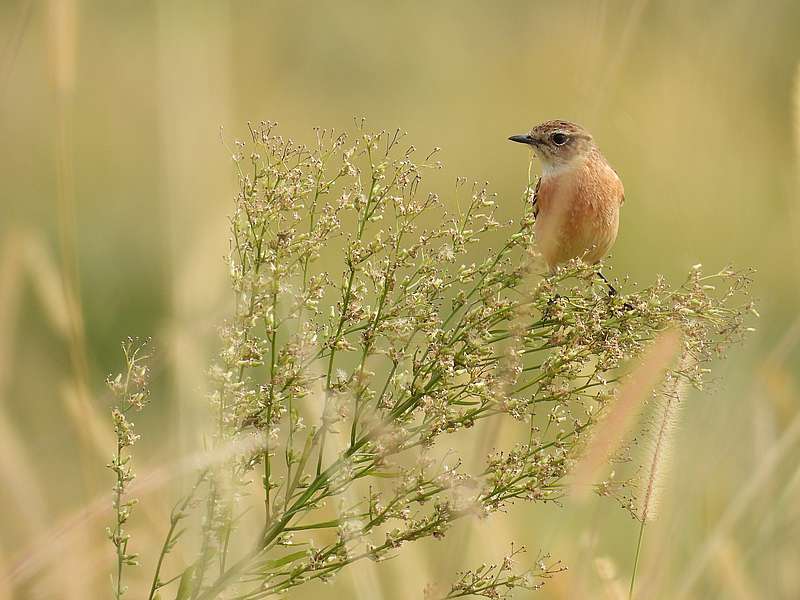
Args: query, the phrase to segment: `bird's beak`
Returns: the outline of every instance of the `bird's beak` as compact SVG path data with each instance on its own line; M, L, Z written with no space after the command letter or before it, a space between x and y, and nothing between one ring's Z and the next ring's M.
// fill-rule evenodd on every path
M536 145L537 142L535 138L529 134L524 134L522 135L514 135L508 138L509 140L514 142L521 143L533 146Z

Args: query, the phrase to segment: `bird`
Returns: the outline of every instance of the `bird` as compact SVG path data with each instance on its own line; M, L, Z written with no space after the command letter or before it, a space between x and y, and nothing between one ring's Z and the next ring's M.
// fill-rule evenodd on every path
M510 136L508 140L528 145L541 163L542 169L532 199L536 242L551 273L560 265L572 259L579 258L590 264L595 264L606 255L616 240L619 227L619 213L625 199L623 184L617 172L612 168L595 143L590 133L580 125L566 120L550 120L534 126L527 134ZM616 295L616 290L599 270L598 274L608 286L610 295Z

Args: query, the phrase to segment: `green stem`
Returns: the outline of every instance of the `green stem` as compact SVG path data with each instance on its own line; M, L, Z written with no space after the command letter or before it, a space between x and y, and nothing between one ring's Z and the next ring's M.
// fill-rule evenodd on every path
M272 302L272 323L269 334L270 344L270 361L269 404L267 410L266 429L267 433L263 455L264 466L265 514L265 524L269 523L271 519L270 499L271 489L270 476L271 478L271 468L269 438L269 433L271 426L272 413L275 400L276 353L277 347L276 341L278 326L277 321L278 299L278 293L279 287L277 274L273 277ZM289 417L291 429L291 412Z
M122 533L121 521L120 504L122 500L122 493L124 482L122 471L123 467L121 455L123 447L118 437L117 450L117 456L114 458L117 463L117 484L115 492L115 501L116 523L114 536L117 553L117 576L115 594L117 600L122 597L122 576L125 550L122 545L121 537Z
M633 567L629 591L629 600L633 600L635 581L642 543L645 526L645 521L643 518L641 521L637 544Z
M177 525L181 519L185 518L185 512L194 497L196 492L205 478L207 472L203 471L194 486L181 504L173 512L170 518L170 526L161 549L155 570L148 598L148 600L153 600L158 589L167 584L160 581L160 573L164 559L173 541L173 537ZM179 574L176 578L181 576Z

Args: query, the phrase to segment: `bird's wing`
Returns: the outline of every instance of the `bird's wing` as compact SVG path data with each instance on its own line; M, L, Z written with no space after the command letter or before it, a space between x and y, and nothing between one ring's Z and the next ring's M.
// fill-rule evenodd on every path
M538 217L539 207L537 203L539 190L541 183L541 176L537 181L535 189L532 198L532 206L534 218Z

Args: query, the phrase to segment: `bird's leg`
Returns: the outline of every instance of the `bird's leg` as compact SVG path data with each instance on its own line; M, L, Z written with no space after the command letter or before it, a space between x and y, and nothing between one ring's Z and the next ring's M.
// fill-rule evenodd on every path
M609 296L616 296L618 293L616 289L609 281L604 275L601 271L597 271L597 275L605 282L608 287Z
M619 295L616 289L600 271L597 271L597 275L605 282L609 289L608 292L609 298ZM628 302L624 302L623 307L626 310L633 310L633 305Z

